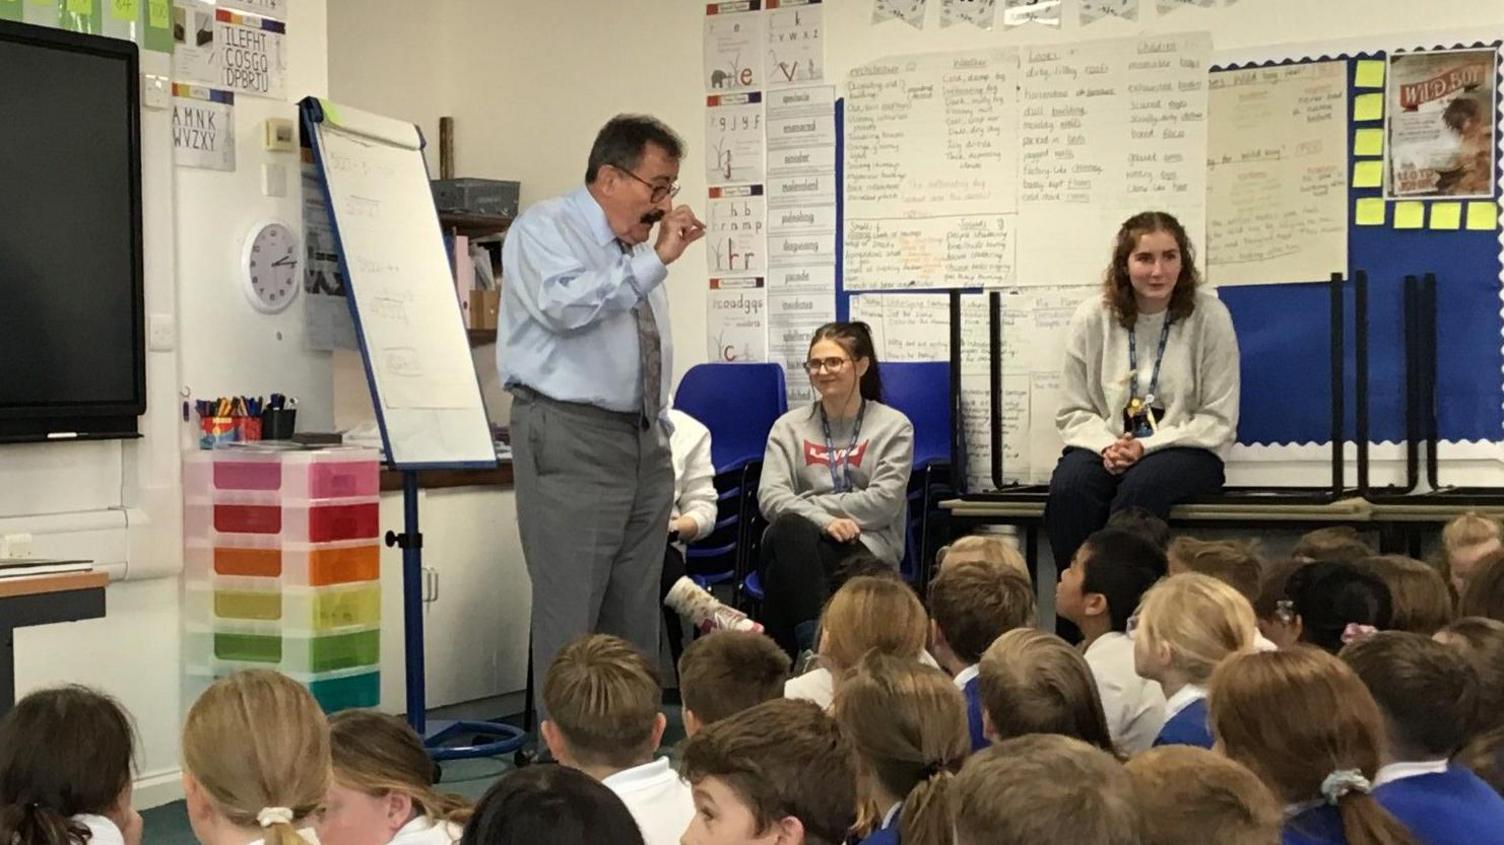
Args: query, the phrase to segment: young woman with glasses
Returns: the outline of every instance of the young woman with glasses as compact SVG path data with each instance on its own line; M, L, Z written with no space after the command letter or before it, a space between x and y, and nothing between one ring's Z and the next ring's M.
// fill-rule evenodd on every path
M896 567L903 556L907 515L907 488L912 465L913 427L902 413L882 403L882 386L869 327L862 322L834 322L817 328L804 366L820 398L811 405L792 409L774 423L769 436L759 488L760 511L770 523L762 544L762 576L766 597L762 617L768 633L793 656L812 647L822 605L841 580L844 560L874 557Z

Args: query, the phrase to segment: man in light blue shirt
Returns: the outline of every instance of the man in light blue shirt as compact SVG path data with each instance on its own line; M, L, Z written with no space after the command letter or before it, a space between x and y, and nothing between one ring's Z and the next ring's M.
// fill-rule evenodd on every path
M619 114L601 129L591 150L584 187L530 207L511 226L502 249L503 277L497 348L500 381L513 395L511 430L520 534L532 586L533 669L538 690L555 655L570 641L593 632L617 635L652 655L658 649L660 583L674 484L666 417L671 356L666 270L705 229L688 206L672 206L684 144L669 128L651 117Z

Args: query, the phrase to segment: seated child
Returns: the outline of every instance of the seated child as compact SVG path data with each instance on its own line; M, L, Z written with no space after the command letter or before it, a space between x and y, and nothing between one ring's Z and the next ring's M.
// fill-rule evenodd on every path
M1136 615L1137 625L1130 634L1134 642L1136 669L1141 676L1159 683L1166 697L1166 721L1153 745L1189 745L1210 749L1214 743L1207 723L1206 686L1217 666L1229 656L1253 651L1258 625L1252 608L1244 597L1226 583L1206 575L1186 573L1165 578L1146 593Z
M509 773L498 780L479 801L460 841L461 845L643 845L644 839L633 817L618 795L596 780L576 769L561 765L536 765Z
M972 756L963 767L951 792L956 845L1045 845L1050 842L1073 845L1144 845L1143 825L1131 780L1121 764L1109 753L1067 736L1041 734L1012 738Z
M995 742L1029 734L1048 733L1073 737L1111 753L1116 753L1091 671L1082 655L1057 635L1031 628L1017 628L1002 635L985 652L979 665L979 686L984 709L984 732L990 741Z
M1014 544L1004 537L984 534L974 534L963 537L940 549L936 554L936 565L940 570L957 563L977 561L987 563L1013 571L1027 579L1032 579L1027 563Z
M1133 644L1125 634L1128 619L1135 611L1144 593L1167 572L1164 552L1139 536L1121 529L1108 528L1094 533L1082 544L1069 568L1061 574L1056 597L1057 613L1078 626L1084 637L1084 655L1094 677L1114 744L1126 756L1150 748L1165 720L1165 700L1158 684L1140 677L1134 669Z
M1265 568L1258 597L1252 602L1259 622L1260 633L1274 648L1260 647L1260 650L1274 650L1295 646L1300 642L1299 631L1295 625L1294 603L1286 595L1286 587L1291 576L1309 563L1303 560L1289 559L1272 563Z
M543 690L544 708L550 717L540 725L541 735L556 760L598 779L621 798L637 821L647 845L674 845L694 813L689 788L673 770L667 757L654 760L667 722L661 710L662 693L654 667L644 655L622 639L596 633L576 640L561 650L546 674Z
M1383 721L1375 700L1354 672L1334 656L1314 648L1297 648L1275 652L1237 655L1223 662L1213 675L1209 696L1211 727L1223 754L1255 771L1285 807L1283 845L1419 845L1408 829L1370 795L1380 762Z
M723 845L727 843L775 842L779 845L842 845L856 821L858 764L854 749L835 721L813 702L780 699L764 703L706 727L685 743L680 764L683 777L692 784L696 813L681 841L682 845Z
M1442 529L1442 560L1446 574L1459 597L1465 590L1468 582L1482 560L1504 548L1504 531L1498 521L1469 511L1456 517Z
M692 736L705 726L766 701L781 697L788 677L789 661L784 651L769 637L749 631L716 631L693 641L679 660L678 667L683 723L686 734Z
M1168 556L1168 573L1172 575L1188 572L1196 572L1216 578L1228 584L1244 596L1251 606L1257 607L1264 581L1264 566L1256 551L1254 541L1203 541L1188 537L1179 537L1172 543ZM1256 637L1255 648L1262 651L1275 651L1279 647L1260 630Z
M1413 558L1400 555L1381 555L1358 562L1358 566L1382 580L1390 591L1392 606L1391 630L1406 631L1430 636L1454 619L1454 603L1447 580L1433 567Z
M854 746L866 777L861 780L861 800L871 815L858 828L866 833L860 845L896 845L900 842L939 843L950 842L949 788L970 750L963 697L942 671L902 658L871 653L850 670L835 697L831 714Z
M1277 799L1248 768L1212 751L1183 744L1154 748L1129 760L1125 766L1134 783L1139 808L1145 824L1145 842L1155 845L1271 845L1279 841L1282 813Z
M181 739L185 801L189 824L201 845L232 845L259 841L268 845L311 845L313 839L299 831L325 801L332 777L328 720L306 687L278 673L265 670L241 671L215 681L192 705L186 717Z
M1285 593L1293 611L1293 628L1298 640L1334 654L1357 632L1388 629L1392 623L1392 600L1389 590L1382 580L1350 563L1320 561L1308 564L1295 571L1286 583Z
M1504 621L1504 553L1498 553L1485 559L1474 572L1458 602L1458 615L1493 619Z
M942 668L951 675L956 686L962 690L967 701L972 751L979 750L987 744L982 727L982 708L977 676L980 657L997 637L1011 629L1034 626L1035 602L1032 584L1015 572L980 562L962 562L945 566L930 584L929 593L931 651Z
M82 686L64 686L34 691L18 701L0 722L0 841L18 845L73 845L81 842L96 845L142 845L142 820L131 804L134 751L136 736L130 717L113 698Z
M1334 526L1313 530L1303 535L1292 550L1291 557L1308 561L1352 562L1375 556L1378 551L1361 538L1352 526Z
M1124 530L1137 535L1151 543L1162 552L1167 552L1171 542L1171 532L1167 523L1146 508L1136 506L1118 510L1110 515L1104 527Z
M1504 798L1464 765L1450 762L1469 739L1479 704L1478 675L1460 651L1428 637L1406 632L1383 632L1348 644L1339 655L1371 691L1384 717L1385 737L1384 762L1374 781L1376 799L1428 845L1460 845L1483 842L1504 842Z
M1473 667L1479 680L1479 705L1474 722L1470 726L1468 741L1455 759L1470 768L1493 787L1495 791L1504 794L1504 622L1476 617L1466 617L1455 621L1434 636L1438 641L1460 651Z
M840 675L870 650L921 660L929 657L925 649L929 625L923 606L911 588L897 578L861 575L848 579L832 596L821 615L818 655L820 667L788 681L784 689L784 697L810 699L822 707L829 707Z
M469 801L460 796L436 791L433 786L434 764L421 740L402 718L372 710L343 710L329 719L333 780L315 826L320 845L364 845L389 842L395 845L450 845L458 841L470 812Z

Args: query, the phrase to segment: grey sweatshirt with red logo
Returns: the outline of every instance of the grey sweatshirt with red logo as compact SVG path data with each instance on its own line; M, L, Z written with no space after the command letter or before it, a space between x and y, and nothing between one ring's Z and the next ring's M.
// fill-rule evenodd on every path
M914 427L904 414L884 404L868 401L852 446L855 418L830 420L830 440L826 440L818 401L789 411L775 421L769 435L758 493L761 512L769 522L786 513L796 514L823 528L837 518L850 518L861 528L860 542L877 557L895 565L903 558L907 518L907 489L912 467ZM846 492L836 492L836 480L843 481L849 470L850 486Z

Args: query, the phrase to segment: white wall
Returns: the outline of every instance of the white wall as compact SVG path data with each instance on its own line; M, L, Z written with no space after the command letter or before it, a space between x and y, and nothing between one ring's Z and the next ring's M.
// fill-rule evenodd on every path
M108 556L117 574L166 576L112 583L107 592L107 617L101 620L17 630L15 646L17 693L62 681L92 684L117 696L135 714L142 739L137 804L147 807L178 795L180 696L178 571L181 561L179 451L191 435L179 416L179 390L191 390L194 396L279 391L304 396L301 426L316 428L331 424L329 357L304 350L299 307L275 318L253 313L239 287L238 270L242 240L254 221L273 217L300 224L296 160L291 154L263 152L260 121L270 116L293 117L292 104L238 97L235 113L238 171L226 174L172 167L170 111L143 110L143 178L147 314L173 317L179 330L176 349L148 353L148 408L141 441L0 447L0 518L7 533L75 520L82 525L129 507L131 529L110 533L37 535L34 552ZM325 93L327 85L325 0L295 0L289 4L288 39L289 96ZM274 200L261 195L261 163L287 165L290 196ZM142 51L142 72L170 75L168 56ZM117 534L124 553L111 552Z

